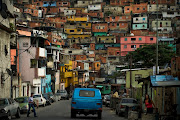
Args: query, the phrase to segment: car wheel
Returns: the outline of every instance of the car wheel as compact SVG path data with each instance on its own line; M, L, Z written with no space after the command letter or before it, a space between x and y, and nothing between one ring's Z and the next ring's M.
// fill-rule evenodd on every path
M10 111L9 110L8 115L6 119L7 120L11 120L12 118Z
M71 112L71 118L75 118L76 117L76 113L72 111Z
M20 118L21 117L20 114L20 109L18 107L17 111L16 116L15 114L16 118Z
M101 119L102 117L102 113L100 111L98 114L98 119Z

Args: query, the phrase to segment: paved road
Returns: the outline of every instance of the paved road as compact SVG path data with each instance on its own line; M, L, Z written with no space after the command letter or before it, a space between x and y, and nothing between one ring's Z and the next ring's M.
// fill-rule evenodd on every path
M21 115L21 119L17 119L18 120L70 120L73 118L70 118L70 100L62 100L57 102L56 102L49 106L43 107L38 108L37 111L37 116L39 117L35 118L33 117L33 113L31 113L29 118L26 117L26 114ZM123 118L125 117L120 117L116 115L114 111L113 112L110 108L106 107L103 107L102 120L127 120ZM97 119L97 115L92 116L92 115L87 116L81 115L77 115L77 118L74 118L74 120L86 120ZM17 120L15 119L17 118L13 118L13 120Z

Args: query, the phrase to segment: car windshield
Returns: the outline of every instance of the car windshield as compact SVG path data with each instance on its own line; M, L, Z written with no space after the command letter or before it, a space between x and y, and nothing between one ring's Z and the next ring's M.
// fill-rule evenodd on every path
M110 95L106 95L105 98L109 100L110 99Z
M41 95L34 95L33 98L37 98L42 96Z
M27 103L28 102L28 98L16 98L15 101L19 103Z
M8 103L6 99L0 99L0 106L8 105Z
M44 99L45 98L48 98L48 95L47 94L43 94Z
M60 93L66 93L66 91L65 90L61 90Z
M136 103L138 102L134 99L124 99L123 98L122 103Z
M79 96L84 97L94 97L95 95L95 91L89 91L85 90L80 90L79 95Z

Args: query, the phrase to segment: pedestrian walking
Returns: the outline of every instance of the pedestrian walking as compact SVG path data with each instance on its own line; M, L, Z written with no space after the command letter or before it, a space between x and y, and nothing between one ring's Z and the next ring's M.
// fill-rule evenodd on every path
M28 100L28 104L29 108L27 113L27 117L29 117L30 111L32 106L33 109L34 115L34 117L37 117L34 104L35 104L35 101L33 99L33 93L31 93L31 95Z
M153 102L150 98L148 94L146 94L144 101L145 105L145 109L147 112L148 113L153 113L153 106L155 109L155 106Z

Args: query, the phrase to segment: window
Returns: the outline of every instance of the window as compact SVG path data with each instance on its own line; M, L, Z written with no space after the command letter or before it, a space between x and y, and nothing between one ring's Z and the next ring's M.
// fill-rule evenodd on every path
M143 18L143 21L145 21L145 18Z
M37 60L35 59L31 59L30 62L31 62L30 67L32 68L36 68L37 66Z
M34 2L37 2L37 0L34 0Z
M88 24L85 25L88 26Z
M111 40L114 40L114 38L111 38Z
M136 45L131 45L131 48L136 48Z
M114 26L114 23L112 23L112 26Z
M129 8L126 9L129 10Z
M135 81L136 81L142 78L142 74L135 74Z
M142 45L139 45L139 48L142 48Z
M142 9L145 10L145 8Z
M135 41L137 39L135 38L131 38L131 41Z
M67 2L63 2L63 5L67 5Z
M141 39L143 38L139 38L139 41L143 40Z
M76 30L79 32L82 30L78 29Z
M139 10L139 8L136 9Z
M23 45L23 47L28 47L28 43L26 42L24 42Z
M72 53L72 51L68 51L68 53Z
M153 39L154 38L150 38L151 42Z
M138 21L138 18L136 18L136 21Z
M37 3L37 7L38 6L41 4Z
M47 4L47 2L44 2L44 4Z
M79 95L81 97L94 97L95 95L95 91L90 91L84 90L80 90Z
M134 26L137 27L137 25Z
M119 26L119 23L117 23L117 26Z
M70 30L70 32L74 32L74 30Z
M115 17L112 17L112 19L115 19Z
M127 41L127 38L124 38L124 41Z
M124 48L127 48L127 45L124 45Z

